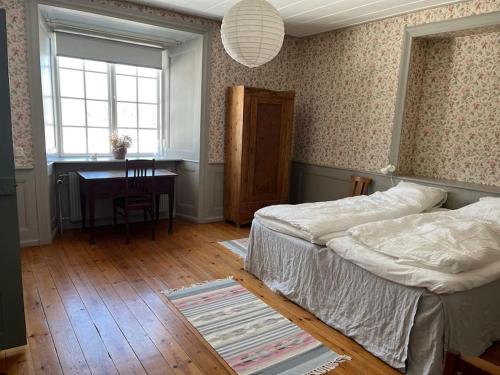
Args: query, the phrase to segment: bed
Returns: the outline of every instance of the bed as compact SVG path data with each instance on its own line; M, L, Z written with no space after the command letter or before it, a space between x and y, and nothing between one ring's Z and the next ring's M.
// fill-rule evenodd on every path
M444 366L444 355L446 350L453 350L465 355L479 355L496 340L500 339L500 299L491 297L500 295L500 279L470 290L452 294L437 294L420 287L410 287L382 278L337 254L329 248L268 228L256 217L252 226L245 269L263 281L267 286L308 310L327 324L352 338L376 356L396 369L409 374L441 374Z
M345 198L332 201L299 204L295 205L286 204L270 206L258 210L255 215L264 225L279 232L300 238L316 244L323 245L333 238L344 236L346 230L357 225L378 220L397 218L425 211L441 205L447 200L447 193L443 189L402 181L396 186L384 191L379 191L372 194Z

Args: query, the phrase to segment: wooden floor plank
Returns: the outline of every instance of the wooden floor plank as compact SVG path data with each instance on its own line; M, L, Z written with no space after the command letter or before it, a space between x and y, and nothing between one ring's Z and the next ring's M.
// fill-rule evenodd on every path
M87 282L93 286L106 306L108 310L147 373L151 374L155 373L160 374L164 373L166 374L173 373L169 367L165 359L155 346L141 326L116 292L111 284L103 277L97 267L95 255L89 255L85 247L79 252L72 255L81 263L86 265L81 271L80 276L86 279Z
M82 246L77 241L69 250L63 247L63 251L57 255L59 255L64 266L82 300L94 323L110 356L119 372L122 374L130 373L137 374L145 374L146 372L143 366L139 360L101 298L91 283L84 277L82 269L87 265L84 264L80 265L78 261L73 258L71 254L80 250Z
M22 346L22 347L5 350L3 354L0 354L0 358L3 358L3 361L0 361L0 373L10 374L15 375L23 375L34 374L35 372L29 346Z
M225 223L197 224L176 220L174 235L167 234L167 222L161 222L157 232L157 241L151 241L148 227L135 224L131 244L126 245L120 229L97 228L97 245L89 246L85 233L70 230L49 246L24 249L22 253L23 286L28 337L28 346L0 352L0 370L9 374L60 374L64 373L123 374L142 374L147 373L208 375L235 374L161 292L166 289L187 286L193 283L225 277L230 275L265 302L338 353L350 355L353 360L342 364L331 373L337 375L371 374L376 375L400 374L366 351L358 344L331 328L303 309L285 298L273 293L258 279L244 271L242 259L216 242L248 236L249 228L238 228ZM492 348L486 355L498 359L500 351Z
M173 372L181 374L202 374L197 366L193 364L191 359L182 349L173 338L171 334L163 325L130 285L116 266L127 267L122 263L126 261L122 258L113 257L110 253L110 247L106 246L107 254L102 254L101 259L97 260L97 265L101 273L101 282L109 282L113 287L125 303L149 337L167 361Z
M56 287L60 295L65 308L90 369L93 374L117 374L118 372L100 336L97 328L94 324L79 295L73 283L65 271L62 263L57 256L53 256L55 252L45 248L39 250L44 252L45 258Z
M35 277L40 298L47 320L51 335L53 339L63 372L74 374L90 374L90 370L72 326L65 309L60 296L50 273L48 266L42 262L33 262L31 265L32 270Z
M121 268L121 273L125 276L132 286L159 319L172 334L174 338L183 349L192 359L198 367L203 368L205 374L222 374L227 373L226 364L209 348L207 348L185 320L181 319L175 309L160 292L168 287L161 278L155 276L150 270L157 261L150 254L139 254L141 261L127 253L127 261L130 265L123 264Z
M49 328L47 320L42 305L38 291L36 281L28 261L31 253L37 249L26 249L23 253L22 273L24 301L28 348L30 348L31 356L32 366L37 374L62 374L62 369L59 360Z

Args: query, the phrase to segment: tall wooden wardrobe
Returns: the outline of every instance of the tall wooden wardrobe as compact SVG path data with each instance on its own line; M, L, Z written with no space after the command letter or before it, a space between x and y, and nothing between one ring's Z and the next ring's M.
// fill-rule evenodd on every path
M226 220L233 222L239 225L251 222L255 211L265 206L288 202L289 188L292 134L294 103L294 91L279 92L262 89L240 86L228 87L227 100L227 109L225 153L224 216Z

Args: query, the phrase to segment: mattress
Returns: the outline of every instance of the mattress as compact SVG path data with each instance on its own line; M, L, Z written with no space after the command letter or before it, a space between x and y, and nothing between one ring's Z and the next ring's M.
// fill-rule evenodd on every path
M500 295L500 281L464 292L439 296L421 288L407 287L379 277L357 266L326 248L295 237L280 233L266 227L258 220L253 221L245 269L263 281L267 286L308 310L324 322L355 340L367 350L399 371L417 375L442 373L445 350L452 349L464 355L479 355L496 340L500 339L500 300L490 297Z

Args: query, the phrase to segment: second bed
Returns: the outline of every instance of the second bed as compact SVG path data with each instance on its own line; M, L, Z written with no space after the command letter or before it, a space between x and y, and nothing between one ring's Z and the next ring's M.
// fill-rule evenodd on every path
M441 374L444 366L444 355L447 350L453 350L465 355L479 355L500 337L500 300L492 297L500 295L500 280L464 292L449 294L435 294L423 288L408 287L382 278L343 258L330 249L268 228L255 219L253 223L245 266L246 270L262 280L267 286L308 310L325 323L352 338L373 354L399 371L411 374Z

